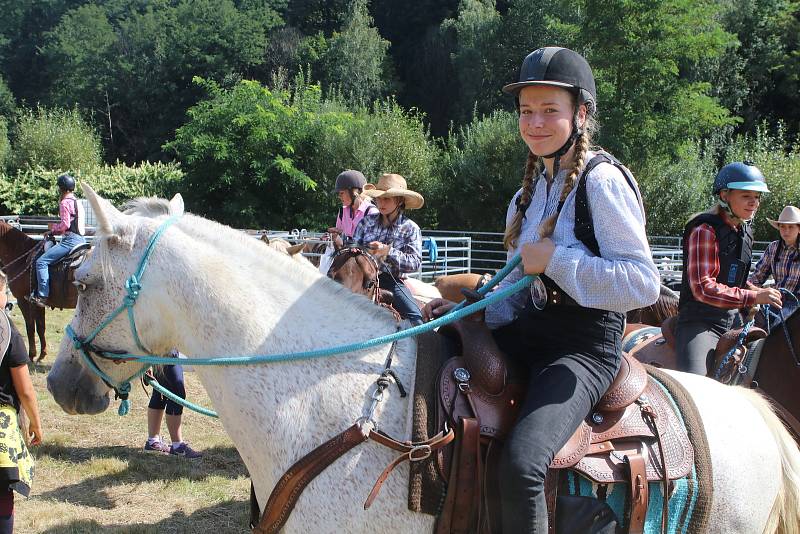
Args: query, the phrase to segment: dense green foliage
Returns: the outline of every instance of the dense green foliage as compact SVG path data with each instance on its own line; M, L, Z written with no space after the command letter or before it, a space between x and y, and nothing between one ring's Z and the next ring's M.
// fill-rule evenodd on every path
M423 192L434 171L436 154L418 117L408 114L391 101L377 105L372 109L358 107L351 110L337 100L323 99L318 85L308 85L300 77L296 85L273 91L253 81L243 81L227 91L209 81L197 80L209 91L211 98L190 109L188 122L177 131L175 140L168 145L184 163L187 177L184 185L188 202L193 209L230 224L253 227L265 226L285 227L289 220L293 226L319 228L330 224L335 207L331 193L336 175L344 168L357 168L373 178L383 172L399 172Z
M778 233L766 222L766 218L776 218L784 206L791 204L797 205L800 193L800 146L787 140L785 129L779 126L776 132L771 134L763 123L752 136L741 136L734 139L720 139L692 147L681 161L671 165L648 169L640 175L639 181L644 197L648 220L647 231L653 235L680 235L684 225L692 214L708 209L715 201L711 194L711 185L717 170L717 154L722 154L723 163L748 160L753 162L761 169L767 180L771 193L763 195L762 202L754 223L756 240L775 240Z
M8 137L8 123L4 117L0 116L0 171L5 168L5 166L10 154L10 145Z
M90 171L101 164L101 146L99 138L93 127L85 121L77 109L70 110L39 108L22 112L17 116L13 127L11 168L24 170L36 168L53 169L70 169Z
M144 163L133 167L122 164L112 166L106 165L84 172L71 172L77 177L79 182L89 183L97 192L117 206L121 206L130 199L143 196L155 196L169 198L180 190L183 174L176 164ZM44 214L57 215L59 192L55 179L67 169L49 170L38 168L17 171L9 174L0 174L0 201L9 212L20 214Z
M413 215L426 226L501 229L508 201L520 182L525 149L516 131L512 99L500 91L502 85L516 79L520 62L529 51L544 45L569 46L587 55L597 77L601 144L627 163L639 178L647 200L651 233L675 232L687 215L709 203L706 185L721 163L751 152L776 178L776 193L764 203L798 201L791 177L797 155L796 140L800 124L800 69L798 0L290 0L21 0L0 0L0 117L7 119L7 137L0 122L0 163L10 170L5 180L62 169L81 169L84 174L101 162L178 161L186 175L167 181L184 191L190 209L237 226L327 227L337 206L329 190L335 176L346 167L360 168L373 180L384 171L400 172L426 197L426 208ZM35 205L5 197L6 207Z

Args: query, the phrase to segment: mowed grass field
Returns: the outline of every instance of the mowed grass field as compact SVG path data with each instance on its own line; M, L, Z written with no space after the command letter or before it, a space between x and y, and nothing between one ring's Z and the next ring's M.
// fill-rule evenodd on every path
M93 416L73 416L65 414L54 401L46 389L46 378L73 310L46 310L49 357L30 369L38 395L45 444L31 449L36 461L36 474L30 499L15 495L15 533L93 533L100 532L145 534L154 533L246 533L249 513L249 481L245 467L219 421L188 410L184 411L183 436L205 456L198 461L143 452L142 448L147 436L146 413L149 396L135 383L131 395L131 412L123 418L117 415L118 401L112 403L106 413ZM201 405L212 407L195 373L185 372L187 398ZM16 308L10 316L25 338L24 321ZM161 435L168 435L164 424Z

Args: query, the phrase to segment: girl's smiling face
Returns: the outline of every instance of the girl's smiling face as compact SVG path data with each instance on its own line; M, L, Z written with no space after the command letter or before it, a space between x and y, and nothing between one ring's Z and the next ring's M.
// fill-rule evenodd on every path
M751 220L754 216L760 204L761 196L761 192L745 190L723 190L720 194L721 199L726 201L734 215L740 219L745 220Z
M554 153L565 144L571 133L575 106L574 101L574 96L566 89L554 86L542 85L535 85L523 88L519 94L519 126L520 134L532 153L540 157ZM586 106L579 106L578 119L579 126L583 126L586 118Z

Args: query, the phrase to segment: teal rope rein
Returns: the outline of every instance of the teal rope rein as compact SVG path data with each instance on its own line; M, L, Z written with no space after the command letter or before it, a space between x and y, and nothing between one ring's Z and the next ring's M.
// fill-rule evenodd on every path
M161 394L174 402L190 409L198 413L209 416L209 417L218 418L218 414L214 411L210 410L186 400L163 387L155 378L145 375L144 379L145 383L151 386Z
M248 365L308 360L360 351L422 334L465 317L526 288L536 279L537 275L526 275L511 285L495 292L483 299L468 305L463 300L443 316L424 324L368 340L320 349L291 353L266 355L226 356L180 359L157 356L144 347L138 334L135 323L134 306L142 289L142 279L157 242L164 232L178 220L179 216L173 216L162 223L150 239L136 271L125 283L127 293L120 306L110 313L108 317L85 338L81 338L70 325L66 327L66 332L90 369L106 382L122 400L119 409L119 415L126 415L130 408L128 397L131 387L130 383L144 374L151 365ZM146 354L119 353L100 350L90 344L97 335L123 311L127 311L131 331L137 346ZM99 368L88 352L93 352L103 358L117 362L135 361L144 365L128 379L118 383ZM483 297L521 263L521 257L516 255L486 284L477 291ZM158 390L173 401L210 416L217 416L214 412L197 406L176 396L167 395L162 386L158 385Z

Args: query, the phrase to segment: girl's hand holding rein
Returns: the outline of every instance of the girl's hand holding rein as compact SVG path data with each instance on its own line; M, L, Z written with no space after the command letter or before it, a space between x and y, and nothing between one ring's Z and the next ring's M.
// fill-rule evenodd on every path
M520 254L525 274L540 274L544 273L555 251L555 245L551 238L545 238L534 243L526 243L521 248Z

